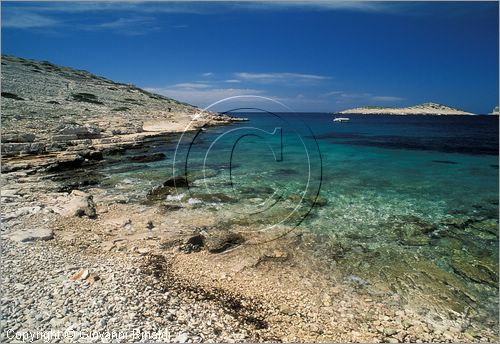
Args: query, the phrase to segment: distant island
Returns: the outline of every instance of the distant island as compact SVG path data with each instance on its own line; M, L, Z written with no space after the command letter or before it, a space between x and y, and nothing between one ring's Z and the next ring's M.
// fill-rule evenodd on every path
M499 106L496 106L489 115L497 115L498 117L499 113Z
M400 108L395 108L375 106L370 106L348 109L336 113L340 114L354 114L377 115L474 115L473 113L467 112L440 104L429 102L423 104Z

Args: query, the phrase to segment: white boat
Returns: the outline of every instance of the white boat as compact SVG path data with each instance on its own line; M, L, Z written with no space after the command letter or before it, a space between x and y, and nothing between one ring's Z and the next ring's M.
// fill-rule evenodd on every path
M351 118L343 117L336 117L332 120L335 122L340 122L349 121L350 119Z

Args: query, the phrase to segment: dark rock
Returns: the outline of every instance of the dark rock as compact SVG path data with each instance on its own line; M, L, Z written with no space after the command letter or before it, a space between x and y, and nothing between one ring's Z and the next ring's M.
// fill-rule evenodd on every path
M99 180L88 179L86 180L77 181L70 183L69 183L63 186L58 189L59 192L69 192L90 186L100 185L99 184Z
M188 187L188 181L186 177L182 176L176 176L170 178L162 184L163 186L174 187Z
M35 139L35 135L31 133L14 133L10 134L6 134L2 135L2 142L5 143L20 143L33 142Z
M203 247L205 242L205 238L200 234L190 237L186 242L186 243L180 246L180 250L186 253L196 252L200 251L202 247Z
M239 245L245 242L244 237L240 234L234 232L226 231L216 231L218 232L209 233L205 240L205 244L209 252L214 253L220 253L225 251L231 248Z
M146 197L148 201L158 201L165 200L167 196L175 193L175 189L171 187L162 185L160 185L152 188L148 193Z
M144 163L145 162L151 162L160 161L166 158L166 155L163 153L157 153L149 155L144 155L132 156L128 158L129 161L134 162Z
M100 151L91 150L87 151L79 152L79 156L80 155L84 158L89 160L93 160L98 161L103 160L103 153Z
M81 167L85 160L82 156L78 155L75 154L75 155L70 158L72 159L68 159L61 161L59 161L55 163L50 165L46 167L46 172L60 172L66 170L74 169L80 167Z

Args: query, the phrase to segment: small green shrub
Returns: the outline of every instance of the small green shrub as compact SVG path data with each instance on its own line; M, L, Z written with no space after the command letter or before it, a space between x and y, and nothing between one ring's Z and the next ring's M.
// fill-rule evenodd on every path
M100 101L98 99L96 95L89 93L81 92L83 93L80 93L72 94L73 100L80 102L85 102L89 103L102 105L103 103Z

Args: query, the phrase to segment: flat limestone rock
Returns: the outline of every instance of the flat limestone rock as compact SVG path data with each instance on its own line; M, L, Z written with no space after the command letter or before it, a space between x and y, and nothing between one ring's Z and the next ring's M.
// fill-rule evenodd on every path
M46 228L35 228L29 229L18 230L8 235L8 238L14 241L19 242L25 242L44 241L53 239L53 230Z

